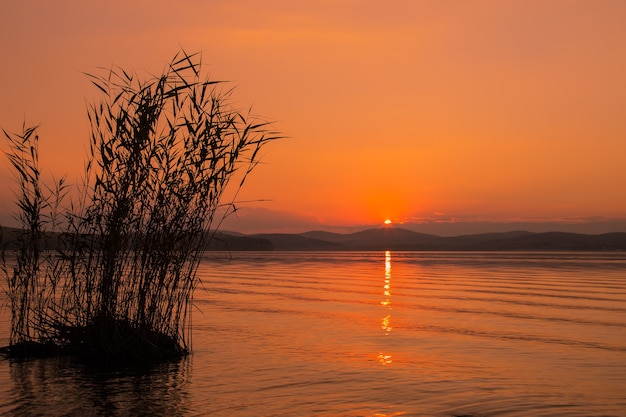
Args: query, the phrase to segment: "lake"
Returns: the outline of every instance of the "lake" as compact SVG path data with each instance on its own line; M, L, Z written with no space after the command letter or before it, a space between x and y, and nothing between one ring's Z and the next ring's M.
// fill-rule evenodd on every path
M179 362L139 371L91 369L67 358L11 362L0 359L0 415L15 416L135 416L363 416L380 417L403 416L626 416L626 253L351 252L207 252L198 270L203 282L195 294L192 355ZM8 312L4 307L0 316L0 345L8 344Z

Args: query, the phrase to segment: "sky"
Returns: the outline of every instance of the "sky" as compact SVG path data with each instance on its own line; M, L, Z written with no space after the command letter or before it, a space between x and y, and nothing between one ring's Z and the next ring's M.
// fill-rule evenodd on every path
M23 123L39 125L41 165L48 174L78 182L85 160L88 132L86 105L98 99L98 93L84 74L113 66L159 74L179 49L201 53L209 77L233 83L237 104L272 122L285 138L271 143L263 150L262 161L238 195L237 211L221 227L242 232L299 232L309 230L351 230L383 223L387 219L415 230L444 234L525 228L589 231L626 231L626 2L619 0L386 0L233 0L121 1L93 2L62 0L0 0L0 129L19 133ZM0 163L0 222L6 225L13 209L11 176L6 159Z

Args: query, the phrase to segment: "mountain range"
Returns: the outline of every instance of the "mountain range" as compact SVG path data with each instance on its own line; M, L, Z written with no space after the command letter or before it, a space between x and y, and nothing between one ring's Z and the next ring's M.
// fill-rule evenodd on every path
M279 233L253 234L249 235L225 231L217 233L208 245L207 250L248 251L370 251L389 250L400 251L404 250L419 251L626 251L626 232L598 234L584 234L564 232L541 232L516 231L497 233L488 233L453 236L443 236L421 233L394 226L384 226L346 234L323 231L314 231L290 234ZM2 227L0 236L5 244L15 238L19 232L18 229ZM57 247L57 234L50 234L50 248Z
M347 234L319 231L291 234L262 234L244 235L225 232L219 234L210 249L217 250L269 250L292 251L380 250L464 251L509 251L626 251L626 233L618 232L595 235L560 232L551 232L539 233L524 231L515 231L500 233L491 233L475 234L447 237L421 233L393 226L385 226Z

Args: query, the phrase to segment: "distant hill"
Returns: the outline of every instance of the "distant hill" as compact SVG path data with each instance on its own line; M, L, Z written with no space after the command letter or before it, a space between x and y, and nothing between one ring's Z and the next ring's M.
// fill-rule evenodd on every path
M591 235L571 233L555 232L548 232L544 233L527 233L522 235L506 238L498 238L481 242L480 246L485 250L539 250L562 251L622 251L626 250L626 233L612 233L597 235Z
M380 228L370 229L349 234L325 234L325 232L315 232L303 233L302 235L309 237L315 236L319 239L332 239L333 242L341 245L344 249L351 250L378 250L382 247L395 250L420 250L440 244L444 238L438 236L420 233L401 228L391 227L382 227Z
M268 240L240 234L227 232L217 232L209 242L206 249L217 251L266 251L275 249L273 243ZM21 229L4 227L0 226L0 248L15 248L12 244L21 233ZM60 249L63 245L63 235L58 233L48 233L45 248L53 250Z
M238 234L231 234L227 232L217 233L209 242L207 250L216 251L263 251L274 250L274 246L272 242L266 239Z
M620 232L595 235L559 232L538 233L522 231L476 234L448 237L426 234L391 226L387 226L346 234L318 231L313 231L297 234L263 234L243 235L238 233L218 232L208 245L207 250L222 251L349 251L370 250L465 251L626 251L626 233ZM19 229L2 228L2 241L4 245L19 233Z
M9 249L13 247L13 244L19 236L23 233L22 229L0 226L0 249ZM45 248L54 250L61 247L61 234L53 232L46 233L47 238L45 242Z
M345 247L341 244L334 241L324 240L306 236L305 234L254 234L247 237L261 239L271 242L274 250L282 250L286 251L293 250L318 250L322 251L327 250L345 250Z
M491 233L445 237L415 232L406 229L388 226L347 234L343 234L320 231L314 231L297 234L274 234L252 235L271 242L275 250L385 250L464 251L502 251L507 250L532 251L626 251L626 233L621 232L596 235L557 232L537 233L522 231L515 231L500 233Z

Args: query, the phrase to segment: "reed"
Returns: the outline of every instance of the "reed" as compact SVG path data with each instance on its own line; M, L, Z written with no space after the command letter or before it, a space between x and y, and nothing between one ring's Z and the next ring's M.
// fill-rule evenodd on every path
M50 240L47 235L47 229L55 227L59 205L66 193L64 178L57 182L54 188L49 188L42 184L39 166L39 138L36 132L38 127L24 127L21 134L13 134L3 131L8 147L6 154L15 175L18 190L15 194L18 209L15 218L21 227L19 232L10 239L3 240L1 269L6 279L6 291L11 309L11 323L10 344L24 348L35 347L29 342L36 341L48 342L48 332L46 328L47 312L51 305L56 284L55 277L50 267L53 262L47 247ZM9 248L14 253L13 262L9 268L5 256L5 251Z
M16 142L9 159L18 176L21 195L18 204L27 235L17 250L17 266L14 273L8 274L10 307L13 313L11 343L23 342L52 343L62 350L99 360L140 362L161 360L186 354L190 349L190 329L194 290L199 283L196 273L201 253L223 219L215 217L225 189L234 178L237 182L233 186L238 189L257 163L263 145L278 137L265 122L236 110L231 102L233 90L201 75L202 56L181 51L172 60L163 74L145 79L119 68L108 69L103 75L86 74L103 94L102 101L89 105L90 139L89 153L79 199L72 202L66 211L61 251L46 263L46 279L42 279L38 257L41 238L41 205L53 207L64 193L64 184L48 199L39 191L35 154L28 154L29 141ZM44 299L31 303L33 295L39 291ZM32 127L19 137L34 137Z

